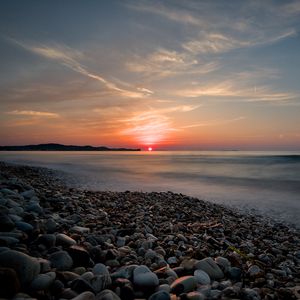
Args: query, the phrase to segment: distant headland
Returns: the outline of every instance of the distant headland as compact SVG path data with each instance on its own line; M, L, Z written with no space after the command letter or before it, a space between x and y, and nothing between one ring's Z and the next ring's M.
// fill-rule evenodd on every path
M49 143L47 144L30 145L16 146L0 146L0 151L141 151L141 149L116 148L111 148L104 146L102 146L96 147L88 145L83 146L71 145L66 145L54 143Z

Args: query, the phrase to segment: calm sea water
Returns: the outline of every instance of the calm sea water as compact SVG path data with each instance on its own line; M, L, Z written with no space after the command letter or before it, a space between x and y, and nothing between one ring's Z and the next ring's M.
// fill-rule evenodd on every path
M73 185L82 188L87 188L95 190L106 190L123 191L127 190L144 191L169 191L178 192L214 202L236 207L240 209L254 210L277 219L281 219L300 226L300 152L258 152L228 151L204 152L168 151L160 152L155 152L6 152L0 152L0 160L15 163L46 167L66 172L71 175Z

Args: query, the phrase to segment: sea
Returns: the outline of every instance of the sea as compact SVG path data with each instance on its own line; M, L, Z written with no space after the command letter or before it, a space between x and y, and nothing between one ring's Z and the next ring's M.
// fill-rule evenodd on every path
M0 161L32 166L45 167L64 172L67 184L80 188L95 190L129 191L170 191L184 194L228 206L244 211L254 213L280 221L288 222L300 228L300 152L232 151L175 151L129 152L125 151L119 152L83 152L79 151L69 152L21 152L0 152Z

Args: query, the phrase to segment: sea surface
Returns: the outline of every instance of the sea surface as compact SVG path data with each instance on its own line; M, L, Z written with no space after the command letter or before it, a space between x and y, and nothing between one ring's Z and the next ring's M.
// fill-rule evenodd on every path
M280 220L286 221L300 227L300 152L272 152L218 151L161 151L143 152L0 152L0 161L50 168L68 173L67 179L72 186L97 190L130 191L171 191L181 193L244 210L251 211Z

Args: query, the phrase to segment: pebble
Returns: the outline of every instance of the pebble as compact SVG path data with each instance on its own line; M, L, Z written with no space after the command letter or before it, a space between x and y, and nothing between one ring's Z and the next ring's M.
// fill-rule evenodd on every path
M216 263L211 257L206 257L208 258L205 258L196 263L195 267L198 269L200 269L206 272L212 280L216 280L221 279L224 277L224 274L220 268Z
M205 271L198 269L194 271L194 275L198 284L205 285L207 285L211 283L211 280L209 276Z
M54 272L49 272L45 274L39 274L31 283L30 288L34 290L47 290L51 286L54 281L56 277L56 273Z
M152 294L149 298L148 300L171 300L170 294L166 291L163 291L163 290Z
M197 285L197 281L195 277L193 276L185 276L177 279L171 284L171 293L176 293L174 294L178 295L182 293L187 293L192 291L195 290L195 289Z
M57 251L50 255L49 260L50 261L53 268L55 268L60 271L70 270L73 264L73 261L69 254L65 251Z
M7 298L12 298L20 289L21 288L19 280L17 275L14 269L10 268L8 268L0 267L0 297Z
M119 296L112 291L108 289L106 289L104 290L98 294L97 293L96 300L121 300Z
M39 274L40 270L40 265L36 259L26 254L13 250L7 250L9 251L4 251L0 253L0 266L3 267L11 268L15 270L22 286L24 286L31 283L34 278Z
M59 245L66 247L68 247L76 244L76 241L67 235L62 233L60 233L56 235L56 244Z
M0 216L6 216L0 220L0 297L10 298L81 299L123 300L148 299L153 300L176 299L181 300L194 299L236 299L253 300L292 299L299 297L300 234L298 230L253 214L246 215L219 205L213 204L180 194L165 192L142 193L138 192L96 192L66 187L44 169L13 166L7 166L0 162ZM22 256L21 266L14 268L15 262L7 257L3 260L7 266L2 264L1 257L12 250ZM10 172L16 175L19 179L11 177ZM21 193L29 191L27 196Z

